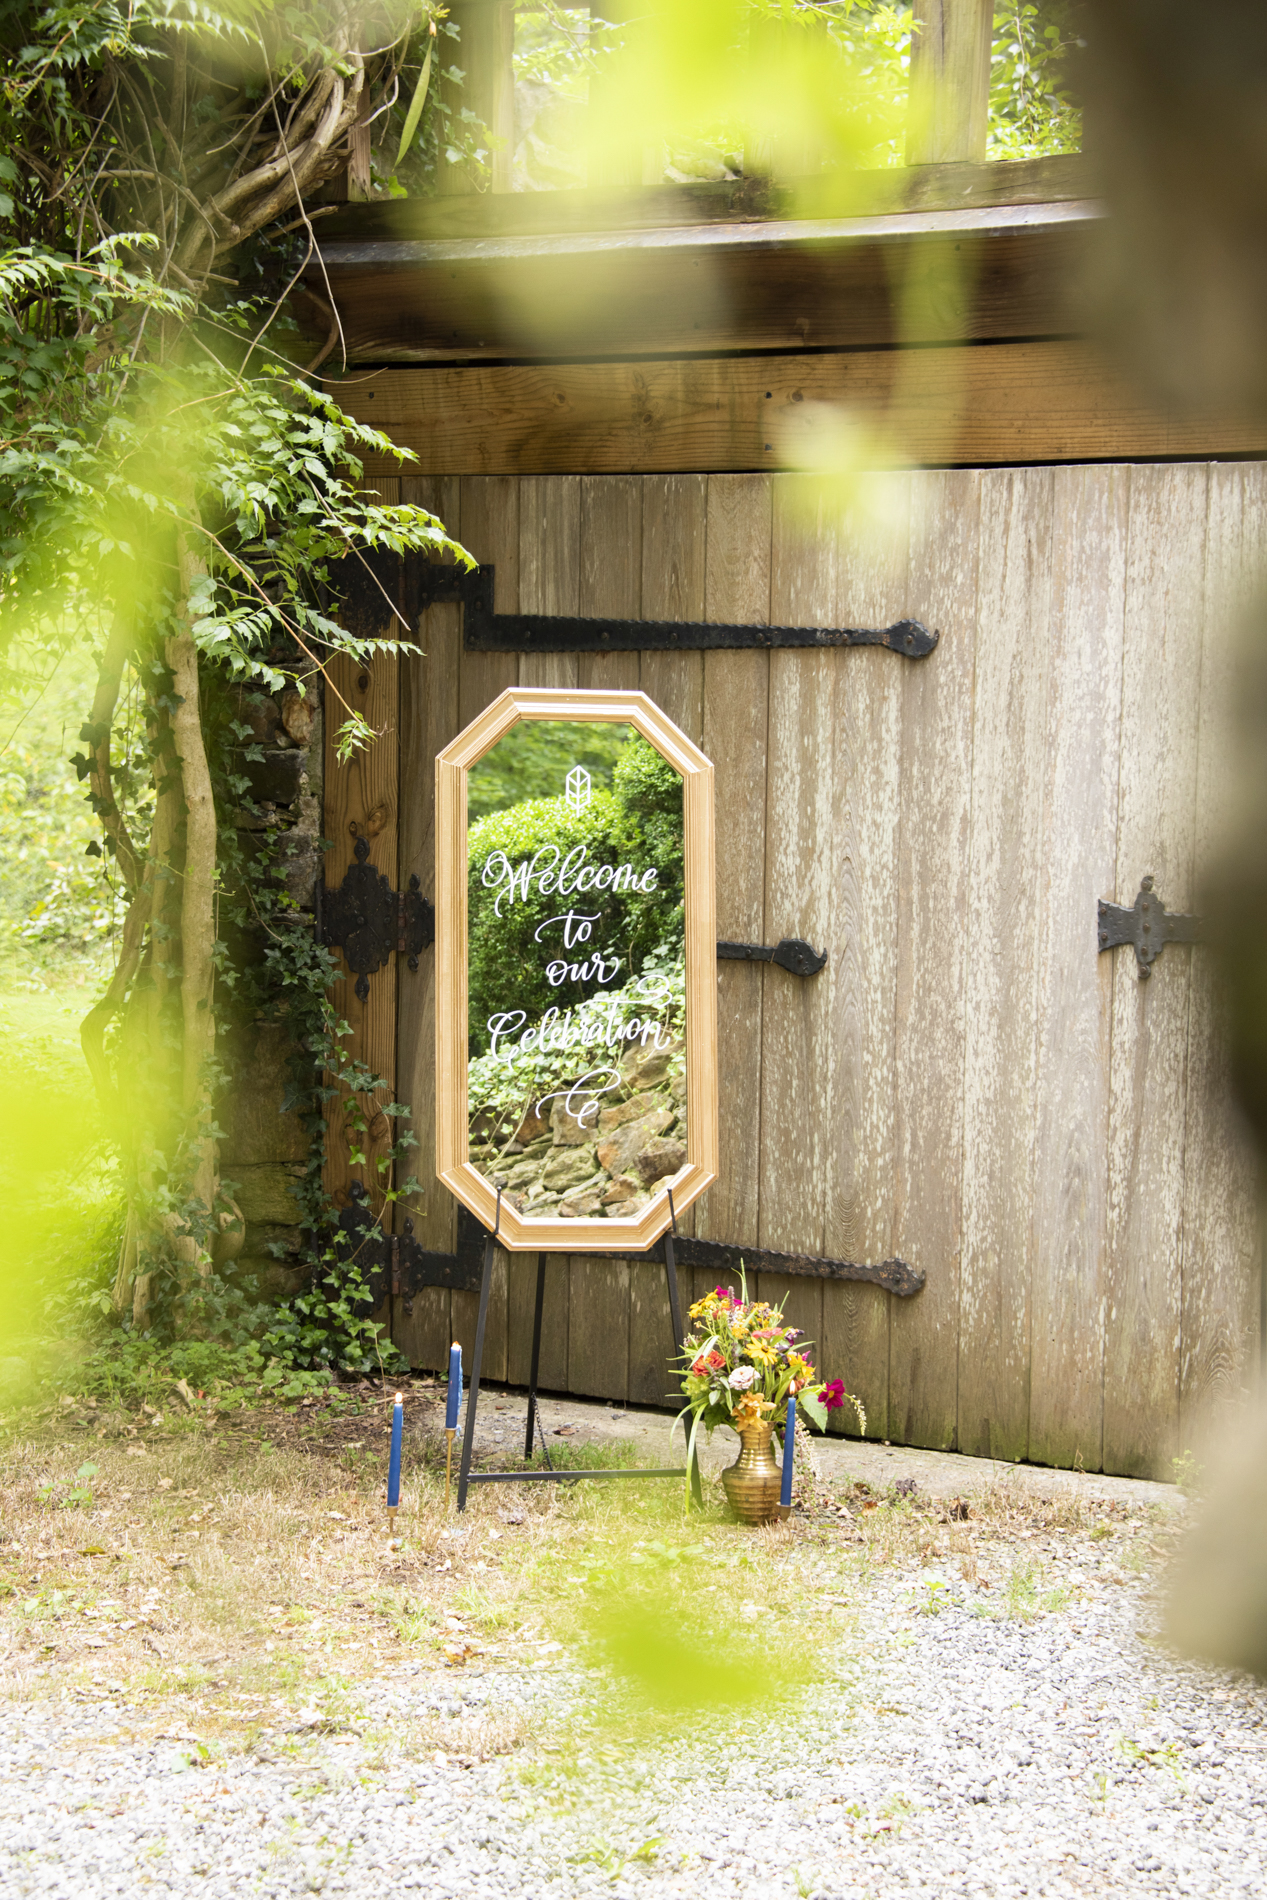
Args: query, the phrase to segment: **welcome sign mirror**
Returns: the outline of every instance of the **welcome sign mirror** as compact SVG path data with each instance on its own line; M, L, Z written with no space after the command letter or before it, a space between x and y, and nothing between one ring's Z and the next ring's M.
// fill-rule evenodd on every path
M442 1182L491 1230L500 1216L500 1244L530 1251L643 1251L678 1214L716 1178L716 960L712 766L701 752L643 693L510 688L437 756L437 1171Z

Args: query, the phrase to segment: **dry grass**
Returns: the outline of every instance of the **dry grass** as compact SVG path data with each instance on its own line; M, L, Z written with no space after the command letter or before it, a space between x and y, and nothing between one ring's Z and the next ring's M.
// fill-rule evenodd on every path
M674 1713L671 1684L691 1662L678 1637L706 1651L719 1631L741 1631L752 1663L778 1669L793 1655L800 1681L839 1668L862 1589L879 1577L941 1566L1007 1615L1042 1607L1045 1572L1075 1553L1106 1555L1134 1574L1160 1551L1160 1526L1149 1514L1071 1500L1040 1503L1020 1479L998 1486L961 1514L942 1505L867 1493L821 1494L814 1514L754 1533L726 1522L718 1492L703 1513L685 1516L677 1484L478 1487L462 1520L446 1510L433 1418L424 1405L409 1443L400 1513L393 1524L381 1504L386 1427L379 1404L318 1418L297 1408L253 1415L236 1434L194 1417L145 1427L120 1417L8 1441L0 1455L0 1633L4 1693L11 1699L115 1688L152 1715L156 1731L251 1742L260 1736L365 1730L359 1687L412 1661L426 1672L613 1662L628 1682L619 1721L630 1739ZM397 1744L472 1758L515 1748L522 1739L518 1718L464 1715L396 1734ZM633 1661L620 1655L620 1632L652 1618ZM673 1635L661 1654L657 1628Z

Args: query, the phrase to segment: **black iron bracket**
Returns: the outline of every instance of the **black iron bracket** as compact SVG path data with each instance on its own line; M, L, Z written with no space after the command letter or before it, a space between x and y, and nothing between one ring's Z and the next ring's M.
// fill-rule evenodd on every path
M728 959L772 962L792 974L804 977L819 974L827 960L827 953L817 953L807 942L797 939L785 939L775 946L719 941L717 945L718 959Z
M407 959L410 969L417 971L419 953L434 942L434 908L422 895L417 875L411 877L406 891L396 893L387 877L368 863L370 843L361 836L354 846L355 859L336 890L320 885L315 906L320 942L341 949L348 968L357 975L355 991L363 1003L369 995L368 977L384 966L393 950Z
M378 1227L372 1212L368 1191L359 1180L350 1183L348 1204L340 1214L335 1242L335 1254L345 1267L358 1266L363 1276L374 1308L382 1307L389 1295L402 1300L405 1316L411 1316L415 1294L426 1286L478 1292L481 1272L479 1240L463 1235L465 1244L457 1254L425 1250L414 1237L412 1218L405 1218L401 1235L387 1234Z
M823 648L879 646L910 659L925 658L936 646L939 635L916 620L904 619L886 628L824 628L598 618L537 614L503 614L495 612L495 569L492 564L471 570L434 563L420 563L415 572L417 607L457 602L464 605L464 643L466 651L559 653L746 648Z
M1104 900L1098 901L1098 935L1100 952L1129 943L1134 948L1140 981L1151 976L1152 966L1167 943L1194 943L1201 940L1201 919L1196 916L1168 912L1162 900L1154 893L1154 877L1144 876L1133 906L1128 909Z

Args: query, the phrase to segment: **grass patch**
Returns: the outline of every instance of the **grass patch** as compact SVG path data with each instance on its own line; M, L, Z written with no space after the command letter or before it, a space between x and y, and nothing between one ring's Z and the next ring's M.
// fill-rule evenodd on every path
M0 1634L10 1662L1 1693L18 1702L61 1692L96 1700L116 1693L138 1719L186 1732L208 1748L251 1747L302 1755L312 1737L343 1738L359 1755L408 1749L464 1761L517 1750L526 1786L564 1803L577 1780L629 1781L638 1754L699 1732L701 1705L734 1726L756 1694L806 1708L824 1683L840 1703L861 1693L873 1659L859 1645L857 1612L866 1593L890 1588L895 1608L947 1615L965 1600L1028 1621L1069 1601L1058 1559L1078 1548L1094 1566L1100 1527L1112 1522L1115 1560L1132 1548L1142 1563L1157 1549L1154 1521L1096 1505L1046 1504L1009 1486L974 1501L966 1519L929 1500L846 1484L820 1494L815 1512L755 1531L730 1522L717 1482L706 1483L704 1511L684 1513L681 1482L478 1486L462 1519L444 1498L442 1385L406 1381L406 1444L401 1512L389 1522L383 1502L391 1391L370 1387L222 1416L157 1406L151 1414L84 1400L58 1409L42 1430L0 1444ZM501 1669L567 1672L568 1726L559 1732L461 1693L466 1682ZM426 1676L431 1712L385 1725L362 1685L402 1670ZM628 1443L550 1441L551 1455L577 1470L660 1460ZM618 1850L626 1867L640 1843L627 1838Z

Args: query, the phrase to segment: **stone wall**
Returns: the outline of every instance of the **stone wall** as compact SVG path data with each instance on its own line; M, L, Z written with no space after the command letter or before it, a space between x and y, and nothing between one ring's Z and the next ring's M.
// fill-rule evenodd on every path
M307 1171L311 1141L300 1112L284 1106L297 1052L284 1008L266 1017L250 1017L232 1024L220 1041L230 1081L219 1106L221 1174L243 1217L220 1257L236 1257L234 1275L248 1289L271 1299L293 1293L304 1283L302 1208L298 1196ZM246 802L233 816L250 880L281 871L281 885L311 929L314 924L313 893L321 874L322 713L319 689L302 697L292 689L273 695L243 689L236 696L236 718L251 729L233 765L250 783ZM248 937L241 950L249 958L253 949Z

